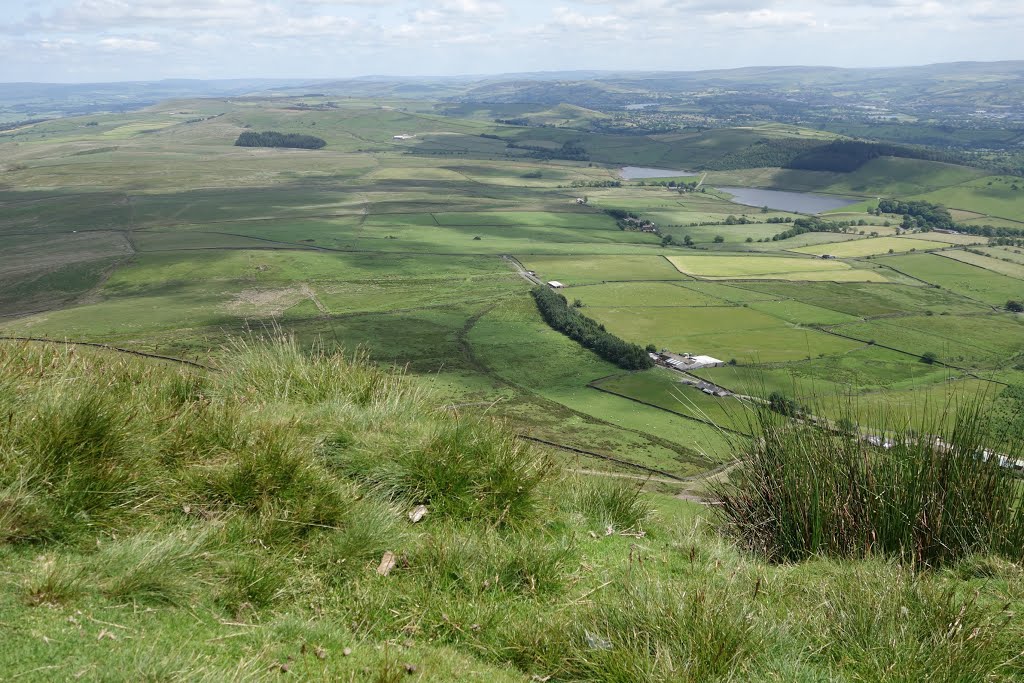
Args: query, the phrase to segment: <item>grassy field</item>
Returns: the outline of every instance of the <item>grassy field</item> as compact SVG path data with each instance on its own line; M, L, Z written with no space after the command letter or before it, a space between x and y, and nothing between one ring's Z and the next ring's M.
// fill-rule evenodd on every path
M975 300L993 305L1002 305L1008 300L1020 295L1021 285L1019 280L950 258L933 254L914 254L902 256L885 257L877 259L878 263L889 265L900 272Z
M804 258L789 258L773 256L728 256L672 255L667 258L679 271L685 274L706 279L770 279L800 281L860 281L883 282L887 279L881 273L853 268L847 263L831 260Z
M631 307L592 309L588 313L618 336L642 345L653 343L659 348L667 348L677 353L706 354L725 360L736 359L743 362L771 362L800 359L844 352L861 345L811 329L795 327L774 316L749 308L738 307L676 308Z
M795 252L816 255L826 253L839 258L852 258L896 252L924 251L948 247L948 244L942 242L915 238L895 237L878 237L851 241L819 247L800 247L789 250Z
M912 198L942 203L947 206L977 213L982 215L1024 222L1024 185L1019 178L1008 176L991 176L973 180L937 191L918 195Z
M723 534L716 508L683 500L743 478L734 460L759 442L749 437L752 402L708 397L662 369L627 373L544 323L517 264L564 284L567 301L625 340L737 361L699 375L745 394L782 392L826 416L874 428L910 407L938 407L981 393L994 415L1012 425L1013 391L999 383L1024 383L1024 321L993 309L1021 292L1016 251L986 247L985 268L930 253L852 260L918 244L957 244L938 235L894 238L892 227L867 226L879 239L819 232L771 242L785 224L723 225L729 214L759 221L783 214L733 205L713 192L681 194L646 183L601 188L627 163L687 169L768 138L818 135L789 125L682 131L664 135L604 135L570 129L595 115L577 108L480 106L308 97L179 100L132 112L60 119L0 134L0 336L47 337L55 344L0 341L0 621L5 637L0 678L15 680L220 680L520 681L1019 681L1021 556L984 547L933 570L912 569L897 558L826 557L777 564ZM987 189L974 169L879 159L848 175L764 168L709 174L708 182L876 196ZM232 143L248 129L314 134L328 141L323 150L242 149ZM699 248L660 247L661 236L619 230L604 209L632 210ZM542 160L508 142L557 149L569 139L585 145L591 161ZM67 339L208 363L212 371L64 343ZM796 256L787 249L849 250L850 262ZM532 114L552 127L502 126L494 118ZM982 212L1004 211L1013 199L1001 186ZM869 198L841 217L868 219ZM417 524L408 515L421 504L428 514ZM396 564L378 574L387 552Z
M1024 263L1013 260L1009 255L998 259L992 256L980 255L972 252L956 250L944 252L944 256L965 263L977 266L996 273L1019 279L1024 279Z
M279 327L293 331L304 344L326 343L351 349L362 347L380 362L409 368L418 381L440 388L453 403L485 404L527 434L689 476L728 458L729 445L696 423L586 385L618 370L545 328L510 257L543 279L565 282L569 299L625 339L756 363L809 363L808 358L844 358L863 344L827 334L815 327L853 324L872 316L922 313L965 315L986 309L951 285L937 290L877 264L898 263L887 258L853 263L796 257L785 250L873 255L897 246L923 248L854 207L883 238L813 232L782 242L769 241L782 224L723 225L730 214L758 221L790 215L737 205L711 192L681 194L652 184L628 183L620 187L572 187L617 179L617 167L629 163L684 168L769 136L797 136L793 128L757 127L641 138L587 134L580 138L592 155L592 163L533 159L507 141L556 148L577 134L561 125L587 112L544 110L543 117L566 116L554 129L503 126L486 117L438 116L421 103L345 101L325 110L293 108L303 100L212 99L161 104L142 112L58 120L0 135L5 168L0 196L0 333L76 339L202 359L228 334ZM925 192L947 183L973 182L974 170L878 159L851 176L764 168L709 175L708 181L849 193ZM237 148L231 143L247 127L316 134L329 143L318 151ZM689 235L701 250L659 247L660 236L619 230L604 209L626 209L650 218L678 239ZM976 277L963 293L999 305L1006 288L975 296ZM975 358L971 328L960 324L966 357ZM928 246L954 241L928 235Z

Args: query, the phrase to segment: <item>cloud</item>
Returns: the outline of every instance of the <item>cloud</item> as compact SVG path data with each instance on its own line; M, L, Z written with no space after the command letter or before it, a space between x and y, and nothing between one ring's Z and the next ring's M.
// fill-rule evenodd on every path
M98 43L101 49L108 52L123 52L146 53L157 52L161 50L161 45L157 41L115 37L110 37L99 40Z
M968 59L1024 59L1024 0L848 0L326 0L39 0L0 14L0 80L63 79L72 73L90 73L93 80L130 74L141 79L186 74L208 77L261 76L333 77L374 73L486 73L573 69L695 69L773 63L829 63L839 65L901 64ZM850 40L835 40L840 32Z

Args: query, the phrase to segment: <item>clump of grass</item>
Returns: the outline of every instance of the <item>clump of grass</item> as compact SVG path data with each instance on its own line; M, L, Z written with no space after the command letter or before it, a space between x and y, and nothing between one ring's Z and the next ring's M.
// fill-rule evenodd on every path
M860 557L876 554L900 558L917 566L933 567L948 564L974 553L1003 553L1016 560L1024 556L1024 512L1019 479L999 462L1023 456L1019 443L994 439L981 401L960 406L950 428L933 415L910 421L881 416L874 423L886 426L874 436L834 432L803 419L790 420L767 408L757 411L757 438L751 443L736 485L719 487L721 518L742 544L774 561L802 560L817 555Z
M424 420L427 427L417 434L403 429L387 447L388 453L383 459L376 449L354 454L344 466L349 474L392 499L429 506L434 514L461 520L484 519L501 524L513 524L535 519L540 500L538 489L553 471L553 460L517 440L511 431L483 417L469 417L437 412Z
M603 528L610 527L618 531L640 531L652 515L653 511L649 501L642 494L642 486L630 480L607 477L586 477L572 481L568 487L566 506L570 511L580 513L590 522Z
M512 657L523 669L544 671L557 680L592 681L681 681L744 680L743 673L765 641L742 602L717 588L685 591L647 576L627 580L621 587L602 594L600 599L542 625L523 623L510 624L507 636Z
M833 661L842 663L855 680L886 681L926 680L948 682L987 681L1010 672L1009 668L1019 656L1018 632L1012 622L1012 613L1004 606L996 609L980 604L977 595L963 594L950 585L940 586L905 573L888 573L884 582L859 568L840 582L827 585L820 607L821 613L810 625L809 635L820 644L821 652Z
M430 593L453 593L473 596L485 593L520 594L554 593L565 585L576 551L574 544L566 539L533 533L501 532L493 530L481 533L447 527L431 535L407 560L410 568L424 583Z

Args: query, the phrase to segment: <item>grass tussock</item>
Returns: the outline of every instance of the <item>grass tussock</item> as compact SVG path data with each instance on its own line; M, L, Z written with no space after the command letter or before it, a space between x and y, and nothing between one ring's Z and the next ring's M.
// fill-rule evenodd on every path
M856 558L877 555L894 557L920 567L947 566L973 554L1002 554L1016 561L1024 560L1024 488L1018 474L1005 464L1024 456L1021 442L997 438L981 401L959 407L951 427L935 416L903 421L881 415L877 423L884 427L870 436L851 431L837 432L800 420L790 420L767 408L757 411L757 438L747 452L742 470L734 483L720 488L722 519L744 546L774 561L802 560L819 555Z

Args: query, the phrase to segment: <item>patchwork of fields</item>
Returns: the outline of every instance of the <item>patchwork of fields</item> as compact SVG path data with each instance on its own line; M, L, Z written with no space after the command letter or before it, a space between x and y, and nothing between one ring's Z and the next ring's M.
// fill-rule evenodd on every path
M835 215L859 220L874 237L848 233L810 233L773 240L796 215L732 204L707 186L684 194L649 181L618 183L618 164L694 166L712 154L698 133L648 137L580 135L592 162L534 158L519 144L558 150L567 133L439 116L420 104L403 111L356 100L326 111L291 108L283 101L194 100L134 113L52 121L1 134L0 237L0 335L96 342L196 359L214 358L227 337L284 329L305 342L366 349L377 361L399 365L458 405L483 405L527 435L686 477L730 459L732 446L710 422L743 433L749 402L713 397L680 383L675 371L624 372L544 324L528 292L537 279L562 282L568 302L626 341L681 353L707 354L733 365L693 373L741 394L815 396L825 414L838 414L852 400L864 418L893 406L940 402L963 392L998 393L1003 384L1024 380L1024 321L1003 309L1009 299L1024 299L1024 259L1016 248L982 246L982 255L964 249L979 238L934 233L901 235L868 212L870 199ZM1009 185L948 164L877 159L851 175L759 169L711 173L709 182L834 192L860 197L886 193L927 196L971 212L972 219L1024 220ZM234 148L233 138L249 128L316 134L329 144L318 151ZM661 233L621 230L607 209L628 210L656 222ZM716 137L718 155L758 139L763 132L739 130Z

